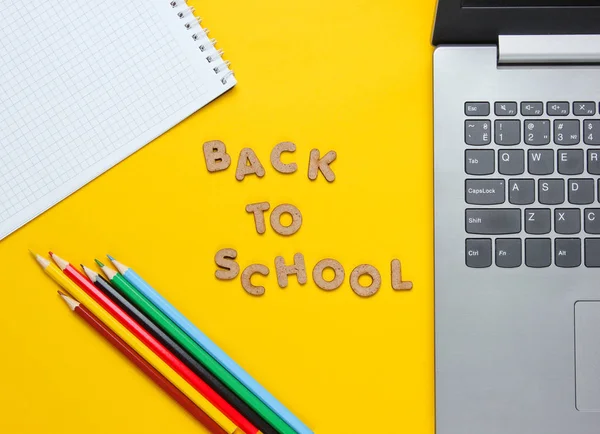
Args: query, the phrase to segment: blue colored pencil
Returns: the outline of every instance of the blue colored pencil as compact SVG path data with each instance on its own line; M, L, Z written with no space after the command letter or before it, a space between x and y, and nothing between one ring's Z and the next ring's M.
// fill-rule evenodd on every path
M207 352L254 394L258 398L299 434L312 434L311 430L263 387L246 372L233 360L172 305L144 280L131 268L122 264L109 255L106 255L126 280L130 283L195 341Z

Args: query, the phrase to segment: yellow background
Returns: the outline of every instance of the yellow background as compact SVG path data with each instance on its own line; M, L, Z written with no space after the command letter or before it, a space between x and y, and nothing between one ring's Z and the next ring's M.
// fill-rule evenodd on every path
M109 252L139 272L292 411L317 433L433 433L433 341L431 29L435 1L244 1L193 1L230 61L240 82L234 89L57 206L0 243L0 281L3 309L0 319L3 348L0 363L0 433L203 433L199 425L67 309L56 293L57 286L44 275L27 253L28 248L43 252L49 249L79 265ZM328 256L341 261L348 275L357 264L369 263L381 270L383 285L375 296L364 300L352 292L347 281L331 294L318 289L310 276L315 263ZM240 183L234 179L235 168L209 175L203 162L202 143L214 139L224 140L235 164L243 146L254 149L267 171L264 178L249 177ZM268 225L266 235L259 236L244 205L260 201L296 204L305 220L296 236L278 237ZM267 287L264 297L252 297L244 292L238 279L224 283L214 279L214 254L222 247L235 247L241 267L260 262L272 269L268 277L255 276L255 281ZM273 261L280 254L290 263L295 252L304 253L310 281L301 287L293 277L287 289L278 288ZM334 184L307 179L308 156L311 148L338 152ZM299 149L284 160L297 162L300 170L292 175L277 174L269 162L271 147L282 141L293 141ZM404 278L415 282L412 292L394 292L390 284L390 260L402 260Z

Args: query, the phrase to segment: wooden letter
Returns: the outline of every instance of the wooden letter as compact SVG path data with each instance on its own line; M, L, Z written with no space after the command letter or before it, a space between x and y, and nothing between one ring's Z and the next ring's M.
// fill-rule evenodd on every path
M309 180L315 180L318 175L318 171L321 171L325 178L329 182L333 182L335 179L335 174L329 166L332 162L336 159L337 155L335 151L330 151L321 158L320 157L320 153L318 149L313 149L310 153L308 175Z
M243 148L240 152L236 173L236 178L238 181L242 181L246 175L255 174L259 177L263 177L265 174L265 170L258 158L254 152L251 148Z
M275 207L270 216L270 223L272 227L278 234L286 236L292 235L297 232L300 228L302 224L302 216L299 210L294 206L290 204L282 204ZM292 218L292 223L286 227L281 224L280 218L283 213L288 213Z
M259 296L264 294L265 290L264 286L254 286L251 281L252 276L255 274L260 274L266 277L269 273L269 269L265 265L259 264L252 264L247 267L243 271L241 276L241 280L242 286L249 294Z
M261 203L248 204L245 209L249 213L254 213L254 218L256 230L258 234L264 234L266 230L266 226L264 216L264 212L270 208L270 204L267 202L259 202Z
M231 280L235 278L239 273L240 268L235 259L237 256L236 250L227 248L218 251L215 256L215 264L222 269L216 271L215 274L216 278L222 280Z
M203 151L207 169L210 172L215 172L227 169L231 163L231 157L227 154L225 145L222 141L216 140L208 141L203 144Z
M284 152L295 152L296 148L295 144L291 142L283 142L276 145L273 149L271 153L271 163L274 168L280 173L287 174L296 172L297 168L297 163L292 163L286 164L281 161L281 154Z
M313 279L316 285L323 290L330 291L334 290L340 287L344 280L345 274L343 266L337 261L333 259L327 258L318 262L313 269ZM331 268L334 272L334 278L330 281L326 281L323 277L322 273L327 268Z
M350 284L353 291L358 295L362 297L368 297L374 295L379 289L381 285L381 277L379 271L373 266L367 264L363 264L356 267L352 272L350 276ZM359 282L359 277L365 274L368 274L372 280L371 284L367 287L363 287Z
M298 284L304 285L307 281L307 276L304 258L301 253L296 253L294 256L294 261L293 265L287 266L285 264L284 257L278 256L275 259L275 266L277 275L278 283L281 288L287 287L288 283L288 276L293 274L297 275Z
M391 263L391 276L392 288L395 290L411 290L413 286L412 282L410 281L403 282L401 272L401 263L398 259L394 259Z

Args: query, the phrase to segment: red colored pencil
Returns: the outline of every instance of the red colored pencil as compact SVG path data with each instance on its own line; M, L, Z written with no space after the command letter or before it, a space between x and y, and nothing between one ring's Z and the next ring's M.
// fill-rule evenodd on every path
M260 431L255 427L234 408L203 381L190 369L167 349L155 338L136 322L107 296L95 286L74 267L65 260L50 252L51 257L64 274L82 289L116 319L147 346L210 402L243 431L248 434L255 434Z
M59 290L59 294L67 304L69 308L84 320L133 363L162 389L177 402L207 429L212 434L226 434L222 428L200 409L186 396L163 376L143 358L140 356L110 329L106 326L84 306L75 300L63 294Z

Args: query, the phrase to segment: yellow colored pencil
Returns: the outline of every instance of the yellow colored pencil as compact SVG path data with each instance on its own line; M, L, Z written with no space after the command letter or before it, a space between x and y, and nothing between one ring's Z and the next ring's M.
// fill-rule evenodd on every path
M166 378L181 391L203 411L229 434L241 433L237 426L170 367L121 324L107 312L78 286L62 273L58 267L39 255L34 254L36 260L45 272L49 276L74 298L82 304L149 363Z

